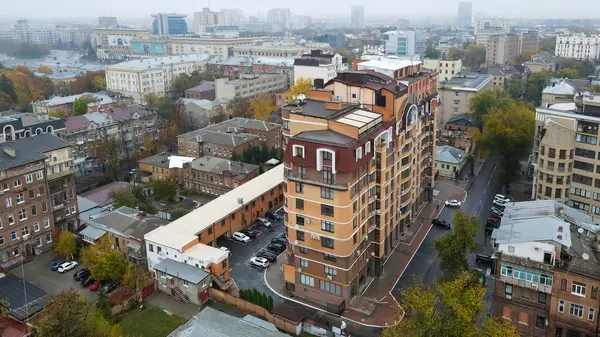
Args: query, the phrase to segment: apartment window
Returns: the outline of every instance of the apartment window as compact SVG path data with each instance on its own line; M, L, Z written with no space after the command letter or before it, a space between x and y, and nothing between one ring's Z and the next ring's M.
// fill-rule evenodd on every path
M304 208L304 200L302 199L296 199L296 208L300 210L303 210Z
M12 206L12 199L11 197L7 197L6 199L5 197L5 204L7 208Z
M314 287L314 278L303 274L301 274L301 278L300 280L302 284L307 285L313 287Z
M580 296L585 296L586 292L586 286L587 285L576 282L573 282L571 292L572 290L572 294Z
M588 311L588 320L593 321L595 317L595 309L593 308L589 308Z
M366 143L365 144L365 153L368 154L371 152L371 144L372 143L368 142Z
M22 184L20 180L18 179L14 181L14 186L17 187L21 186Z
M355 157L356 161L357 161L361 159L362 159L362 148L357 148L359 149L356 149Z
M20 209L18 212L19 220L22 221L26 220L27 218L27 214L26 209Z
M322 198L332 200L333 198L334 193L332 189L328 188L323 188L322 186L321 191L321 196Z
M321 238L321 243L322 247L331 248L329 249L334 249L334 240L330 238L322 237Z
M305 254L307 254L307 248L303 247L299 247L299 252Z
M575 151L575 155L592 159L595 159L596 157L596 153L595 151L578 148L576 148Z
M545 326L546 318L542 316L536 315L536 327L540 328L544 328Z
M597 137L595 136L585 135L581 134L577 134L576 137L576 141L582 143L594 145L598 144L597 143Z
M335 276L337 275L337 269L333 267L325 265L327 266L323 267L325 268L325 274Z
M11 234L11 240L15 241L16 239L17 241L17 235L16 231L12 231Z
M571 303L570 306L570 312L569 310L570 315L581 318L583 318L584 312L584 307L580 305L573 303Z
M24 198L24 194L22 193L20 193L15 196L16 203L19 204L23 203L25 201Z
M304 146L297 145L293 145L293 156L296 157L300 158L304 158Z
M538 303L545 304L547 304L547 294L542 292L539 292L538 295Z
M27 183L32 183L33 181L33 174L29 174L25 175L26 184Z
M34 204L31 208L31 213L32 217L37 215L37 209L35 205Z
M8 215L7 219L8 217L8 220L9 226L14 225L15 222L14 217L13 215Z
M322 220L321 230L332 233L334 233L334 226L333 222Z
M4 236L0 236L0 246L4 245L5 243L5 241Z
M43 201L42 204L42 211L43 213L47 212L47 205L45 201Z
M44 171L39 171L36 173L36 177L38 181L41 180L43 180L44 177L43 172Z
M331 152L325 151L321 151L323 160L332 161L332 157L333 157Z
M513 290L512 285L508 284L505 284L505 294L507 295L511 295L513 294Z
M508 306L504 306L502 312L502 318L508 319L511 320L511 308Z
M45 219L44 222L44 228L48 228L50 227L50 223L49 219Z
M324 253L324 259L330 261L334 261L334 262L338 259L333 255Z
M298 166L297 169L297 177L300 179L305 179L306 177L306 167L302 166Z
M337 284L324 281L320 281L320 289L324 291L325 291L339 295L341 294L341 287L338 285Z
M598 290L598 286L592 286L591 291L591 298L593 299L597 299Z
M518 317L518 322L519 324L528 325L528 312L524 311L520 311Z
M567 280L563 278L562 280L561 278L561 285L560 290L562 291L566 291L567 289Z
M305 241L305 233L302 231L298 231L296 232L297 240L300 241Z
M30 235L29 234L29 228L26 226L25 226L21 228L21 233L23 237L26 236Z
M149 250L150 252L154 252L154 246L151 244L149 244Z
M304 216L300 214L296 214L296 224L302 226L304 226L305 222Z
M304 184L302 183L296 182L296 192L299 193L303 193L304 191Z
M35 222L33 228L34 228L34 232L38 232L40 229L40 227L39 222Z
M559 300L558 308L558 312L561 313L563 313L565 308L565 301L563 300Z
M300 259L300 263L301 267L308 268L308 260L304 259Z
M321 213L322 215L331 216L331 217L334 216L334 207L329 205L321 205Z

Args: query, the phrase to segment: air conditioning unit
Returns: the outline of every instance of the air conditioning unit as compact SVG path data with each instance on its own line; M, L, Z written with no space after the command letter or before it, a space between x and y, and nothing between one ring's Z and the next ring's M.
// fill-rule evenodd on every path
M375 213L378 215L382 214L381 213L381 211L379 210L375 210Z
M306 224L310 224L310 219L308 218L306 218L305 221Z
M512 296L511 295L506 295L506 299L510 299L508 300L512 299Z
M41 194L37 193L39 194L36 194L36 197L41 197Z
M316 234L312 234L310 235L312 239L319 240L320 238L320 236Z
M532 288L537 289L538 288L538 284L536 283L532 283L531 286Z
M22 238L23 241L27 241L29 238L29 234L25 234L27 235L23 235Z
M299 225L297 223L294 228L297 229L299 229Z
M327 276L328 281L329 280L332 280L332 276Z

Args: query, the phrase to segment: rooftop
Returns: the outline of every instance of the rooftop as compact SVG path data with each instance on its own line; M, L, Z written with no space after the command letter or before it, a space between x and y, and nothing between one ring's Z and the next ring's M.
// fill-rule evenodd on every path
M260 167L257 165L248 164L210 156L204 156L204 157L196 159L191 162L191 167L195 170L218 174L222 174L225 172L231 172L232 176L237 179L243 179L248 174L256 170Z
M230 100L224 99L218 99L213 101L205 99L196 99L184 98L180 98L180 102L187 106L189 104L193 104L203 109L210 109L215 108L223 104L228 104Z
M20 321L24 321L28 318L32 317L43 309L46 303L50 300L50 296L46 292L29 282L13 274L8 274L0 278L0 298L8 302L8 315L13 317Z
M190 157L173 155L166 153L161 153L139 160L138 159L138 163L146 164L158 167L171 169L172 168L182 168L185 163L191 162L196 158Z
M353 86L359 86L375 90L385 89L394 93L401 93L407 90L407 86L392 78L384 74L377 72L371 68L366 70L360 70L354 71L350 70L338 72L336 78L330 81L333 82L338 82Z
M199 284L203 280L209 277L209 273L200 268L191 265L166 258L157 264L153 266L154 269L194 284Z
M384 57L359 63L357 68L360 70L374 69L372 70L382 69L386 70L393 71L399 70L407 67L420 65L423 62L416 60L402 60L391 58L387 58Z
M115 181L108 184L104 185L83 193L78 195L85 198L86 198L102 207L111 203L112 203L112 199L109 195L112 191L130 187L132 185L126 182Z
M341 103L342 108L341 110L335 109L330 109L326 108L325 102L307 99L304 104L288 104L283 106L282 109L286 109L293 113L299 114L311 117L328 119L343 110L354 108L355 106L345 103ZM297 109L301 109L301 112L296 112Z
M518 69L516 67L512 66L507 66L509 67L491 67L487 68L487 73L493 76L512 76L520 73Z
M83 220L95 228L110 231L119 235L130 237L141 241L146 234L156 229L169 223L167 220L164 220L157 217L149 216L140 217L137 210L123 206L107 214L96 216L92 219Z
M0 144L0 170L3 170L20 166L34 162L47 159L48 157L43 153L67 147L71 147L69 143L52 134L41 134L31 137L22 138L12 142ZM9 148L15 151L15 156L13 157L5 152L4 148Z
M442 81L441 84L445 86L451 86L451 89L458 90L460 89L465 90L476 91L480 90L488 84L493 78L493 76L488 74L468 73L461 72L457 74L454 78Z
M464 159L465 155L465 151L459 149L448 145L441 146L437 146L436 149L435 160L441 162L456 164L461 163Z
M180 54L182 55L159 57L161 58L150 58L128 61L105 67L107 71L114 70L134 70L157 69L188 62L205 62L209 57L209 55L203 54Z
M199 143L210 143L234 147L239 146L246 143L260 139L260 137L256 135L243 133L238 134L223 132L207 130L208 129L200 129L185 134L179 135L178 138L184 139L190 141L195 141Z
M198 93L215 90L215 85L214 81L202 80L198 85L193 87L186 90L184 91L189 92L198 92Z
M253 81L260 80L267 78L279 78L287 76L283 74L258 74L260 75L251 76L243 78L239 78L237 79L227 81L228 83L233 84L242 84Z
M228 119L222 122L215 124L210 125L204 128L206 130L222 132L232 132L237 133L246 130L269 131L281 128L281 124L272 123L254 119L243 118L241 117L235 117L237 118Z
M326 144L337 146L347 147L351 147L358 141L353 138L337 132L332 130L315 130L313 131L305 131L293 136L293 140L294 139L302 140L310 142Z
M66 104L72 104L77 99L81 97L87 96L91 96L95 98L96 102L89 103L88 106L94 106L100 104L109 104L114 103L114 99L108 95L99 93L91 93L85 92L81 94L72 95L68 96L56 96L49 99L33 103L36 104L51 107L59 106Z
M158 228L151 232L145 235L145 239L167 246L177 249L181 249L185 245L193 241L197 240L197 234L229 215L269 190L278 186L283 182L283 164L272 169L245 183L212 201L163 227Z

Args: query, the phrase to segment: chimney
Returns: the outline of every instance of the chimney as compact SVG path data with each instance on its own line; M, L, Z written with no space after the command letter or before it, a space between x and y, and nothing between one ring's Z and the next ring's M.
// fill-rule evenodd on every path
M16 156L16 150L13 148L5 145L3 149L6 154L13 158L17 157Z
M340 110L342 109L342 105L341 102L337 101L328 101L326 102L325 103L325 108L328 110Z

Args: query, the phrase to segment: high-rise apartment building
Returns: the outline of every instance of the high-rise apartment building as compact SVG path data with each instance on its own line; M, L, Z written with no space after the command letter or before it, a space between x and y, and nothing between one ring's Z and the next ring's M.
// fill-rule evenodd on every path
M217 26L222 25L220 18L221 13L217 12L213 12L208 8L204 7L202 12L194 12L194 25L193 29L194 33L198 34L202 34L206 32L206 26Z
M364 28L364 7L359 5L355 5L351 7L350 27L354 29L360 29Z
M244 15L242 10L241 9L237 9L225 8L226 9L221 9L220 13L223 20L223 25L230 26L236 26L241 25L244 20Z
M600 35L592 36L587 36L582 33L577 35L564 36L560 35L556 37L555 55L561 57L579 59L583 60L590 59L596 59L600 58Z
M385 45L385 55L408 56L413 56L417 59L423 58L426 50L426 44L425 35L422 31L409 30L405 31L389 31L383 34L383 37Z
M458 7L458 27L462 29L467 28L472 26L472 2L459 2Z
M597 335L599 317L598 312L599 308L600 264L597 247L599 228L593 218L557 201L548 200L511 203L506 206L501 226L492 233L497 260L495 268L495 283L493 295L493 315L511 321L522 336L543 337L585 337Z
M509 27L508 20L502 19L497 19L494 18L490 19L476 20L474 27L474 34L476 37L476 43L486 45L490 36L504 34L509 34Z
M184 18L188 16L184 14L166 13L159 13L151 15L154 18L152 26L154 35L159 35L163 36L170 35L184 35L188 33L187 24L186 19Z
M274 9L268 9L267 20L269 23L280 24L283 29L288 29L292 28L291 25L291 13L289 8L274 8Z
M111 16L102 16L98 18L99 27L102 28L113 28L117 27L117 17Z
M488 37L486 47L486 63L489 65L505 65L518 56L526 52L535 51L539 49L539 40L537 31L515 34L506 34L492 35Z
M341 72L325 88L309 93L309 98L283 107L285 155L284 166L286 225L290 245L283 273L286 291L299 298L326 304L331 311L339 311L374 278L381 275L383 261L393 250L394 245L405 230L421 204L429 200L429 191L434 179L433 162L435 138L435 111L437 106L436 73L429 73L407 62L401 68L397 62L387 65L396 69L397 79L371 70Z

